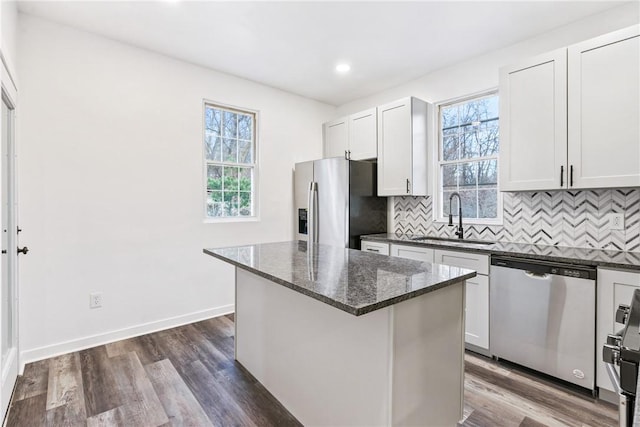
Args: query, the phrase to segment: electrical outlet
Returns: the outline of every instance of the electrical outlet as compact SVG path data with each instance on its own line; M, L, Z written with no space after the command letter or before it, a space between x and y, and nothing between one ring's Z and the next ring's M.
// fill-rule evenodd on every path
M407 217L407 213L405 212L399 212L398 221L401 223L406 223Z
M98 308L102 307L102 303L103 299L102 294L101 292L90 293L90 307L91 309Z
M622 213L610 213L609 215L608 213L609 226L610 230L624 230L625 226L625 221L624 214Z

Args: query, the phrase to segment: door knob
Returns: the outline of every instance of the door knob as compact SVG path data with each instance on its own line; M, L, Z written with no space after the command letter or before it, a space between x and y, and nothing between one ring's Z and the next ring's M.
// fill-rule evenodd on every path
M17 252L18 252L19 255L21 253L26 255L27 254L29 250L28 247L24 246L26 247L21 248L23 249L18 248Z

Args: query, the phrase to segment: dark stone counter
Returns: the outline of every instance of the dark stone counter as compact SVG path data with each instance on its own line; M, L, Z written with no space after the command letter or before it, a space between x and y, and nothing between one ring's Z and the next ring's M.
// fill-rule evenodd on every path
M369 253L356 250L317 244L308 247L306 242L300 241L259 244L235 247L204 249L205 253L315 299L357 316L472 278L477 274L472 270Z
M615 251L596 249L541 245L504 242L490 242L490 244L482 244L458 242L453 242L442 240L414 240L425 236L388 233L362 236L362 240L418 246L462 251L504 256L508 256L594 266L635 270L640 270L640 252Z

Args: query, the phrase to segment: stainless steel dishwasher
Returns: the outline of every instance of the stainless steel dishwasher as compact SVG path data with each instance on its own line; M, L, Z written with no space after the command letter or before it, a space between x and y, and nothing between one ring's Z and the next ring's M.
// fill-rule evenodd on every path
M595 320L596 272L595 268L516 258L492 256L490 275L490 351L497 358L504 359L594 391L595 387Z

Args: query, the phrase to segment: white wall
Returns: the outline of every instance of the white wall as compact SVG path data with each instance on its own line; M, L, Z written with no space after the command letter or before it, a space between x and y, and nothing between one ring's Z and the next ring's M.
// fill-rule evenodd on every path
M202 248L292 239L292 169L295 162L321 157L321 124L334 114L336 108L278 90L21 14L19 19L18 68L21 80L19 126L19 179L21 243L30 246L31 252L20 260L20 333L23 362L88 345L231 310L234 301L233 268L202 253ZM203 224L203 184L202 99L259 110L260 222ZM89 310L89 292L103 291L104 308Z
M10 73L12 78L16 80L15 70L16 56L16 46L17 16L18 18L17 4L15 1L3 0L0 3L0 50Z
M633 2L575 22L539 36L510 46L428 74L409 83L339 106L336 112L336 117L342 116L408 96L415 96L430 102L438 102L460 97L498 87L498 70L501 66L516 62L520 59L533 56L572 44L593 37L638 23L640 19L640 2Z

